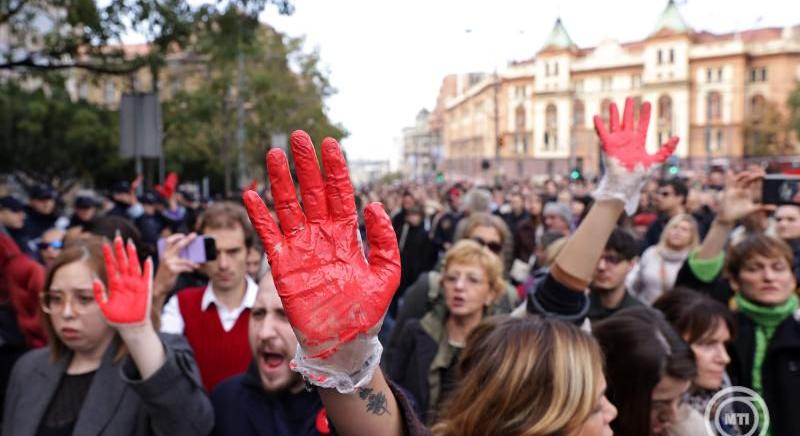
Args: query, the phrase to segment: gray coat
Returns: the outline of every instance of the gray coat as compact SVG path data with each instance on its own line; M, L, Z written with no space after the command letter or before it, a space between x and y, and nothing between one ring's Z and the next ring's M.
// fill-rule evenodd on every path
M114 364L113 357L117 348L117 340L106 351L100 366L94 376L76 422L73 434L83 436L150 436L208 435L213 427L213 410L207 395L203 389L190 347L182 336L161 334L166 353L166 363L147 380L142 381L130 355ZM6 398L2 427L2 436L31 436L35 435L71 359L71 355L64 356L55 362L51 361L48 348L30 351L18 360L11 374Z

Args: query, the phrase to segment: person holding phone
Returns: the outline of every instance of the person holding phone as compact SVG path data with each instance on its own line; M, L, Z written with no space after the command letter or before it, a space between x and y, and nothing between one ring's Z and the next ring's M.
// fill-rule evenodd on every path
M194 271L201 271L207 275L209 280L207 285L179 289L163 307L161 332L185 334L194 351L204 385L210 393L221 380L245 371L252 359L247 332L249 317L259 287L246 273L246 254L254 239L249 220L243 208L236 204L224 202L211 205L198 219L197 230L203 237L213 239L216 250L216 258L201 264L197 257L193 260L180 256L181 252L195 242L197 235L173 235L166 240L155 281L156 303L164 302L175 285L179 274Z

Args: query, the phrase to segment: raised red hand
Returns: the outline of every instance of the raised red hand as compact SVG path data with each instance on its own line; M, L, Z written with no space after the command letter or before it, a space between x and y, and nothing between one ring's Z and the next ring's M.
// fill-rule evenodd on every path
M123 244L122 240L119 236L114 239L114 254L108 243L103 245L103 251L108 279L108 292L101 281L96 278L93 283L93 289L95 297L106 319L110 324L119 325L136 325L145 324L149 319L149 313L152 296L152 261L149 257L144 264L144 271L141 269L135 246L129 241L126 248Z
M285 154L280 149L272 149L267 156L267 164L280 230L270 215L263 201L254 190L244 193L244 202L251 220L266 249L277 288L290 322L294 328L303 347L310 357L324 359L337 351L338 347L362 334L375 335L400 280L400 259L397 241L388 216L380 203L369 204L364 212L370 251L369 260L365 259L358 235L357 210L346 164L336 140L327 137L321 144L321 153L326 175L324 182L310 137L304 131L294 131L291 136L291 145L304 205L303 211L298 202Z
M165 179L164 186L156 185L155 189L164 199L169 200L173 196L179 180L177 174L174 172L170 172Z
M601 140L602 147L608 157L616 159L620 164L631 172L640 163L646 171L654 164L662 164L674 151L680 139L676 136L671 137L655 154L646 153L645 144L651 111L651 106L649 102L645 102L641 107L638 125L634 126L633 98L627 97L625 104L621 127L616 103L611 103L609 108L610 126L610 134L606 129L600 116L594 116L594 123L596 131Z

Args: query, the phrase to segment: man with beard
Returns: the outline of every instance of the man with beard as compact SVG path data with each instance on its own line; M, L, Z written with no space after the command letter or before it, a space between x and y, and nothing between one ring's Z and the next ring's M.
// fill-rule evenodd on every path
M629 307L643 305L640 301L626 291L625 278L635 265L637 260L638 245L633 235L624 229L617 227L612 232L606 244L602 255L598 261L590 287L590 306L587 317L593 322L607 318L619 310Z
M248 324L249 343L254 357L246 372L232 377L218 385L211 397L215 412L215 436L247 436L251 435L298 436L322 435L331 433L320 398L316 390L306 390L301 375L290 369L289 363L297 348L297 339L285 313L271 274L266 274L261 280Z

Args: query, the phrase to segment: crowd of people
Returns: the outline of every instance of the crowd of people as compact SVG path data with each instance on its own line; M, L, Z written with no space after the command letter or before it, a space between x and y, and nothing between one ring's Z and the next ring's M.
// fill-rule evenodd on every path
M631 98L621 116L612 104L609 124L595 118L606 170L600 179L505 180L488 186L470 180L430 183L373 184L353 189L337 142L325 139L320 145L321 166L310 137L299 131L290 136L299 196L282 150L268 153L269 187L262 192L246 191L241 199L200 201L171 174L162 186L143 191L138 181L117 183L103 194L81 191L66 204L49 185L32 185L23 196L9 193L0 198L0 384L3 393L2 435L552 435L800 435L800 415L792 412L800 396L800 310L797 296L800 273L800 203L762 204L763 167L716 168L692 177L669 175L659 169L678 143L673 137L653 156L644 149L650 110L645 103L636 122ZM715 396L736 385L754 390L766 406L753 408L756 424L719 419L726 412L743 412L734 402L715 401ZM214 255L198 260L187 256L187 247L212 238Z

